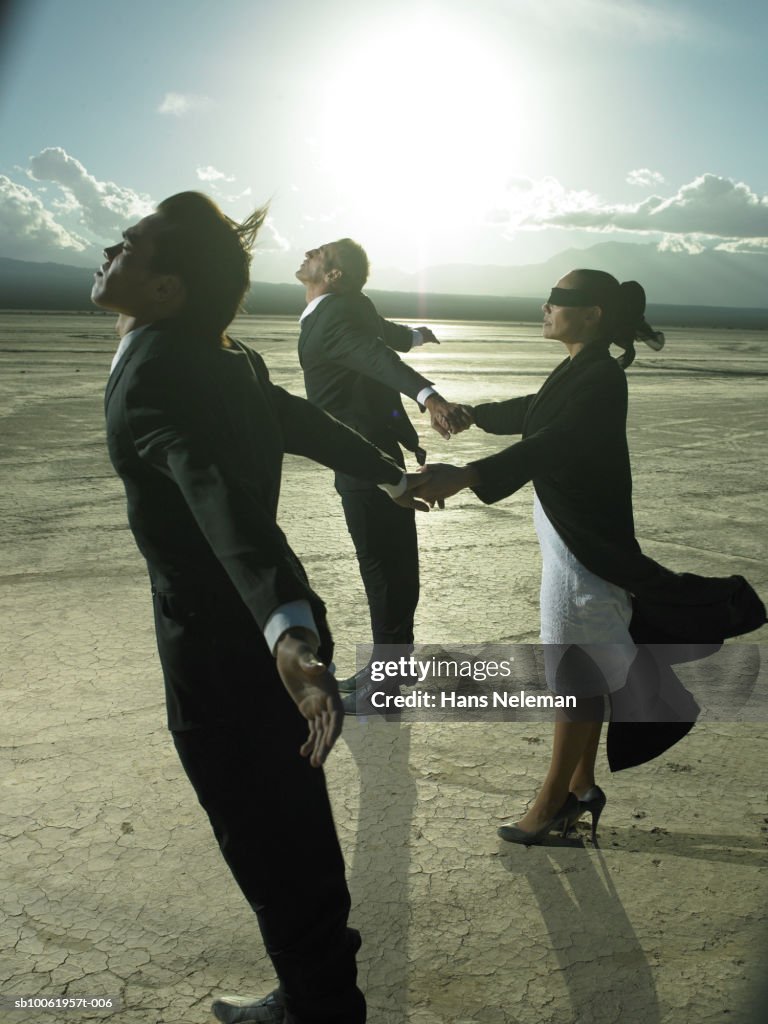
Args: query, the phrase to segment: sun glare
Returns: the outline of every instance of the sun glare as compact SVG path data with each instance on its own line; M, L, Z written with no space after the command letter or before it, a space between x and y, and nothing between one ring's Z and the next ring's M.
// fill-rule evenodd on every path
M446 217L460 210L463 219L483 218L502 181L515 171L522 147L529 145L536 112L526 82L525 61L503 62L492 39L481 37L469 24L417 18L407 25L382 23L339 53L333 70L321 87L323 95L319 160L344 205L365 211L369 224L374 217L391 227L393 218L426 232L445 223Z

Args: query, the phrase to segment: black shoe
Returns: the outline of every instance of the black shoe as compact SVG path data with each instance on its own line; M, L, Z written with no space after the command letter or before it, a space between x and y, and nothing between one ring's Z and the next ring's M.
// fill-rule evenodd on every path
M338 690L342 698L351 693L355 693L358 688L362 688L367 682L370 682L370 671L368 666L349 677L337 681Z
M342 697L343 714L353 716L384 716L390 719L401 717L401 709L387 702L387 698L399 696L400 690L399 685L391 679L379 682L373 682L368 674L360 673L360 684L356 689ZM376 703L373 703L374 694Z
M222 995L212 1002L211 1010L215 1017L224 1024L283 1024L285 1012L280 990L276 989L261 999L251 996Z
M590 813L592 817L591 836L593 845L596 845L598 821L607 802L607 798L604 792L599 786L595 785L588 790L582 797L578 798L579 812L579 816L586 813Z
M224 1024L283 1024L285 1014L284 1005L281 992L279 988L260 999L253 996L222 995L213 1002L211 1010L215 1017ZM358 930L349 927L348 932L353 952L357 954L363 941Z
M527 832L510 823L504 824L498 828L497 833L499 837L509 842L530 846L542 843L545 837L553 830L560 832L563 839L582 811L580 811L580 801L573 793L569 793L565 802L551 820L545 823L543 827L534 832Z

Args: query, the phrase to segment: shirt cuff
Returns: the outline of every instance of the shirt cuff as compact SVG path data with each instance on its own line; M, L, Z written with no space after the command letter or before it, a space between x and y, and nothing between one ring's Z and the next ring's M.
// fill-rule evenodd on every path
M406 492L407 488L407 479L404 473L398 484L379 483L378 487L387 493L393 500L398 498Z
M421 407L425 407L426 399L432 395L437 393L435 389L430 386L424 388L418 393L417 398L417 402Z
M274 656L277 643L283 633L291 627L304 627L313 632L319 642L319 631L315 622L309 602L302 599L286 603L278 607L269 617L263 631L264 638L270 651Z
M420 330L415 329L411 329L412 337L411 349L415 348L424 344L424 339L422 334Z

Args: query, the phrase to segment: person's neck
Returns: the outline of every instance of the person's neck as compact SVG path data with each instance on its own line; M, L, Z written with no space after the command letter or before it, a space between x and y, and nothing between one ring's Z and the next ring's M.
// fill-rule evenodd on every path
M568 352L569 358L572 359L580 352L584 349L586 343L583 341L572 342L568 341L563 341L564 344Z
M305 291L306 304L323 295L332 294L333 290L323 283L316 284L307 284Z
M115 326L116 332L121 339L130 332L146 325L151 322L150 318L120 313L117 318Z

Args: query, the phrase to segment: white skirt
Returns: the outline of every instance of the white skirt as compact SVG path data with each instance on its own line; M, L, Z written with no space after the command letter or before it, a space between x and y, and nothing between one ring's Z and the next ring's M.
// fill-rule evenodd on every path
M597 690L593 679L580 694L571 682L568 691L578 696L591 696L601 692L613 692L624 686L629 668L637 653L629 632L632 609L631 598L627 591L599 577L584 567L567 547L549 520L537 496L534 496L534 523L542 553L542 575L540 597L541 623L541 640L544 645L546 679L549 686L559 692L563 688L562 680L555 685L558 667L565 652L573 645L579 646L599 668L603 683Z

